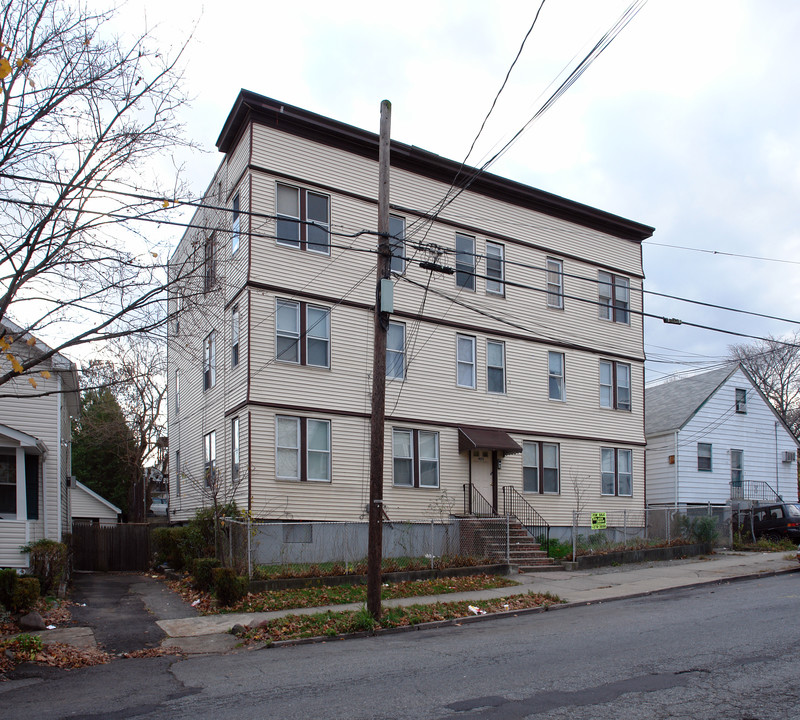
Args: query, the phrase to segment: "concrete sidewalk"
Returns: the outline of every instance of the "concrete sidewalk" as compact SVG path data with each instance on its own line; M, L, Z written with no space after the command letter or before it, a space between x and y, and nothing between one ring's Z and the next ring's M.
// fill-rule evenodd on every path
M510 576L519 586L450 594L397 599L384 601L384 607L466 600L472 601L505 597L530 591L555 594L570 605L593 603L644 595L670 589L800 571L800 564L793 553L746 553L719 551L712 555L680 560L653 562L588 570L527 573ZM239 641L227 632L236 624L250 625L291 614L310 614L328 611L359 610L363 603L352 604L254 613L234 613L163 620L157 623L167 635L161 645L179 647L189 654L223 652L232 649Z

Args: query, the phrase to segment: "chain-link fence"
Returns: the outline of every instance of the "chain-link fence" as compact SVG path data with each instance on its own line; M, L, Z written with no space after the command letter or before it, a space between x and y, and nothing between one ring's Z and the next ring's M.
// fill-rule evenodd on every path
M614 549L653 547L682 541L695 542L710 542L720 545L730 544L731 536L731 507L706 505L693 507L673 508L651 508L639 511L595 512L573 512L573 521L568 538L562 539L572 544L574 553L578 555Z
M266 577L365 573L368 548L368 522L253 522L246 520L225 518L222 523L225 533L223 548L226 563L253 577ZM489 564L507 561L509 542L508 518L453 518L446 521L384 522L382 529L383 572L444 567Z

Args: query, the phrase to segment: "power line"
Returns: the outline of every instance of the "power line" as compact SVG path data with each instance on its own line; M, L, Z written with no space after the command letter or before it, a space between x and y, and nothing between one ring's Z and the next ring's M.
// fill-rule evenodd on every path
M708 254L762 261L769 262L791 264L800 264L800 261L742 254L725 251L691 247L657 242L649 240L642 241L649 245L664 247Z

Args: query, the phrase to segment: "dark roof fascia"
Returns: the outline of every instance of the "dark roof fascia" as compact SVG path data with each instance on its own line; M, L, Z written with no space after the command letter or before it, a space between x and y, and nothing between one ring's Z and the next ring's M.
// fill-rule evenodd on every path
M216 144L220 152L229 153L247 123L251 121L291 134L377 161L378 155L378 135L300 108L242 89L225 122ZM624 239L640 243L654 234L654 228L600 210L487 172L481 172L469 191L516 205ZM462 176L472 174L476 170L422 149L392 140L391 145L391 165L450 185L461 169Z

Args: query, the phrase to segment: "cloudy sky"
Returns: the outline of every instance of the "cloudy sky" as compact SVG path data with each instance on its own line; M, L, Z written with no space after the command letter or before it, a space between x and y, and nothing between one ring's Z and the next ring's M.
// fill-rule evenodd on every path
M800 190L800 97L796 78L800 57L800 4L791 0L650 0L578 82L491 167L493 172L655 227L657 232L643 248L647 290L791 320L800 317L800 236L796 208ZM184 0L129 0L123 11L124 28L154 27L165 48L180 44L196 22L186 61L187 87L196 100L185 116L188 134L208 151L183 158L193 191L201 194L220 158L213 145L240 87L376 132L382 98L393 101L392 137L456 160L463 159L535 15L539 2L437 0L375 3L358 1L284 3L232 0L203 6ZM469 163L479 164L523 126L572 67L624 12L632 0L548 0ZM729 335L647 320L645 330L649 382L681 369L719 362L731 343L748 341ZM646 312L758 336L787 334L800 324L733 313L647 295Z

